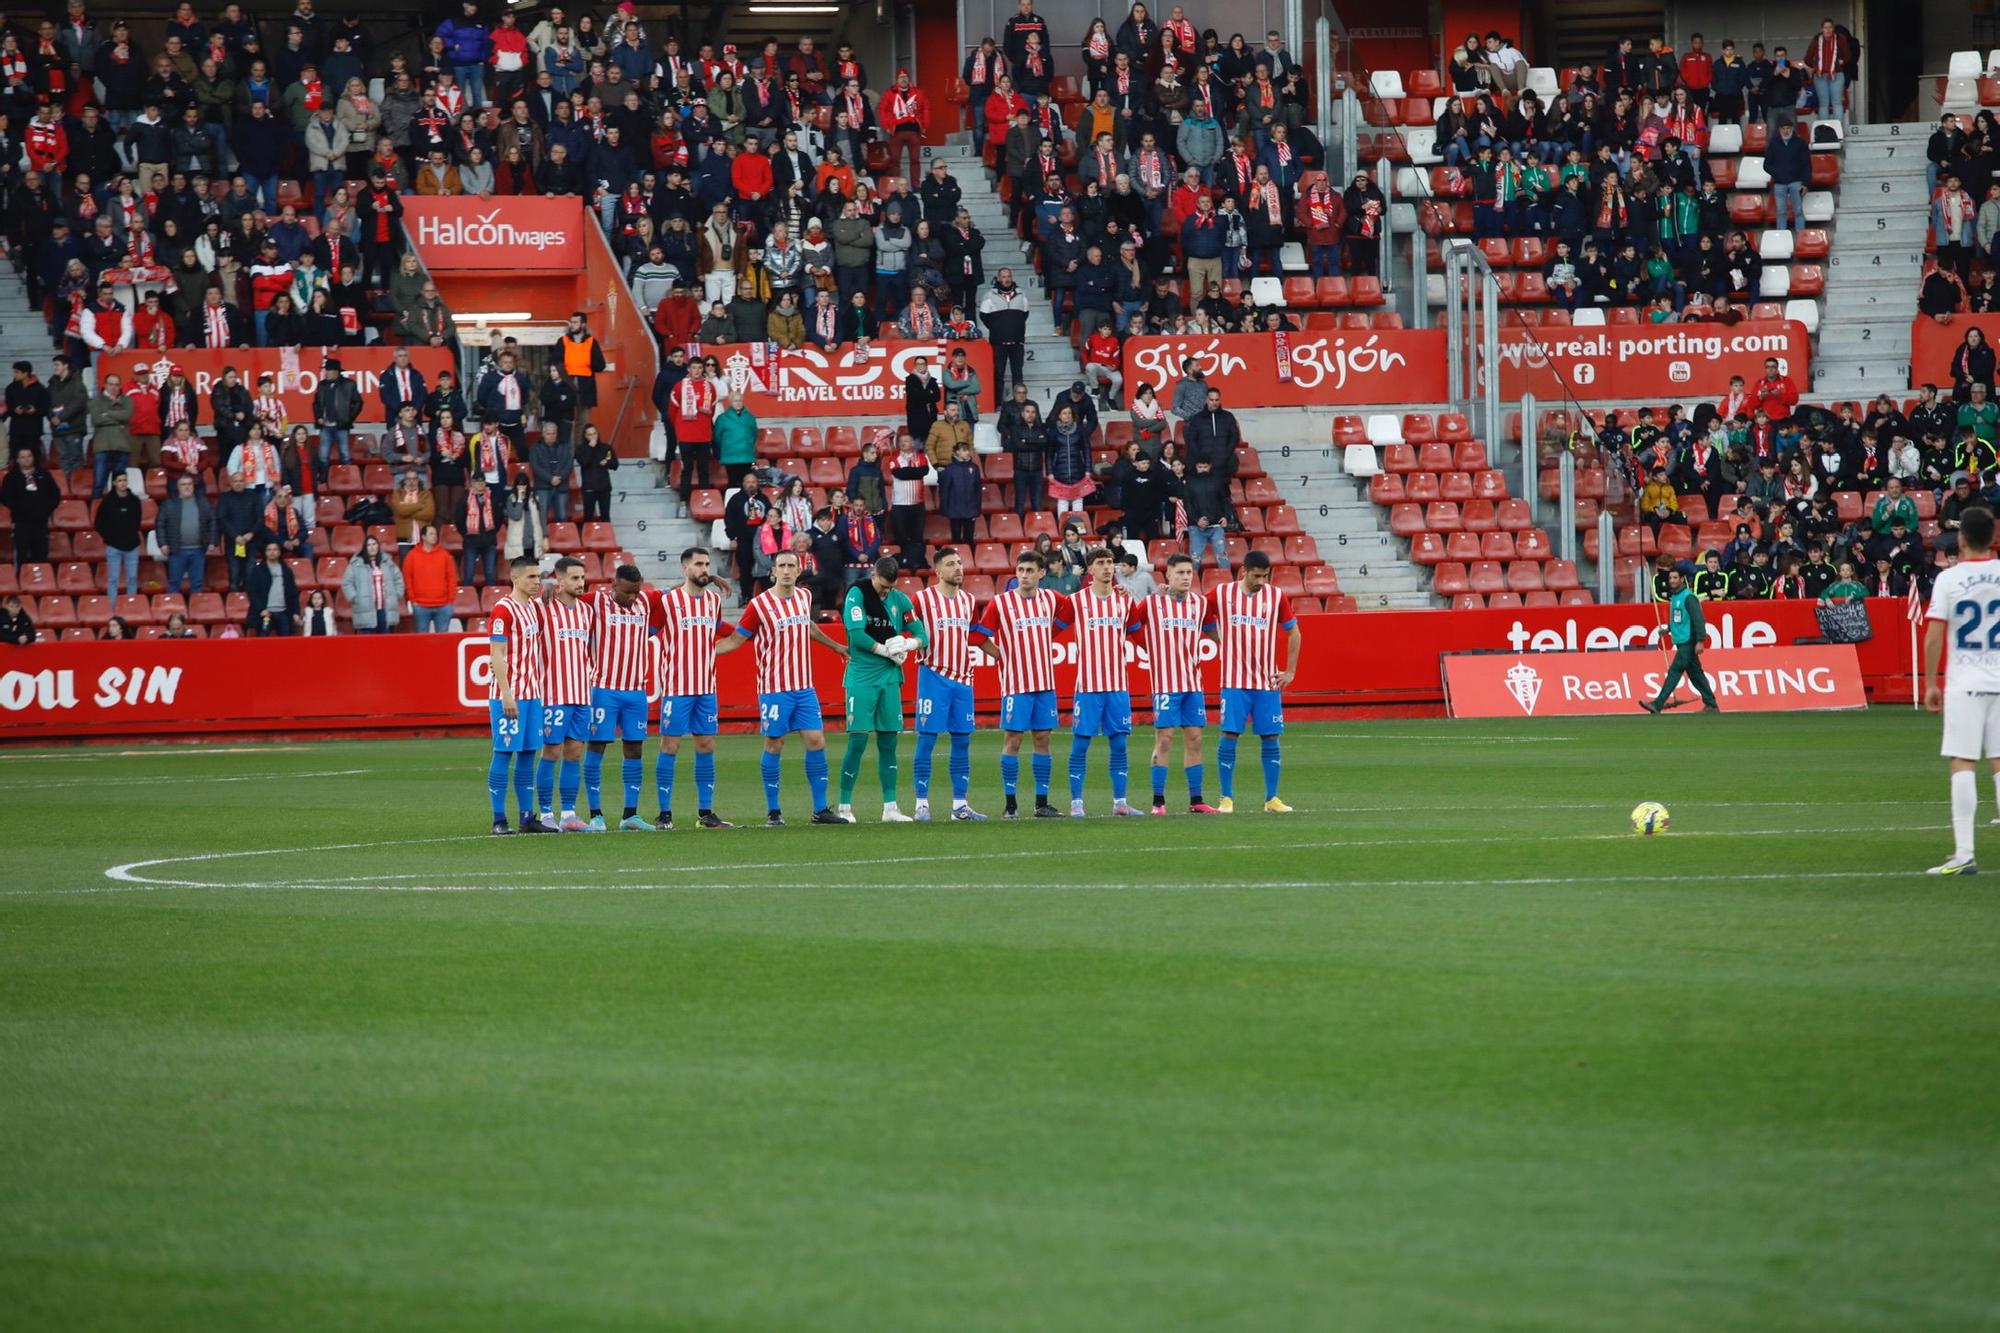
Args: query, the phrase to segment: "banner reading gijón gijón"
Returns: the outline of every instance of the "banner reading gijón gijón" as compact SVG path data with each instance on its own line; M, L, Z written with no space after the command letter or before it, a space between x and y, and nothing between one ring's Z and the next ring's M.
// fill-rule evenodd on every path
M1183 360L1191 357L1208 382L1223 392L1225 407L1390 404L1444 400L1449 391L1442 330L1355 330L1338 332L1297 332L1130 338L1124 346L1125 391L1128 405L1140 384L1150 385L1164 401L1182 375Z

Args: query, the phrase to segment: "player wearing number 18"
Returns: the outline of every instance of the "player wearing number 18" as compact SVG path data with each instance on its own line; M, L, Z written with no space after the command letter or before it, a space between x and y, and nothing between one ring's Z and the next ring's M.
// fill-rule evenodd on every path
M915 820L926 823L930 818L930 791L934 749L940 734L950 737L951 818L958 821L983 821L987 818L969 805L970 741L976 725L973 686L972 618L977 604L963 586L965 566L962 554L950 547L940 549L934 560L938 583L920 591L912 601L917 615L928 637L918 674L916 702Z
M754 642L760 731L764 739L761 770L767 801L767 827L782 827L781 790L782 755L787 735L798 732L805 747L805 763L815 824L841 824L827 802L828 774L821 706L811 678L810 643L817 642L846 657L849 647L825 634L814 624L812 594L797 586L802 563L794 551L780 551L772 560L773 587L751 599L736 627L736 634Z
M1959 513L1959 562L1939 573L1934 583L1922 648L1925 707L1942 715L1942 755L1949 761L1951 818L1955 846L1951 858L1927 871L1933 875L1965 875L1978 873L1974 856L1978 761L1984 758L1996 776L1996 799L2000 799L2000 561L1994 560L1995 517L1988 508L1973 505ZM1947 676L1940 684L1940 660L1947 633L1951 644Z
M909 598L894 586L899 571L895 559L885 558L875 563L869 577L849 590L841 614L850 653L844 677L848 737L840 775L839 816L843 822L855 822L850 801L871 732L875 737L885 823L913 822L899 810L897 799L897 747L902 724L902 666L910 652L925 646L925 629L916 617Z
M1238 582L1221 584L1208 597L1207 630L1218 643L1223 737L1218 746L1218 767L1221 791L1220 813L1234 812L1233 787L1238 737L1246 728L1259 736L1266 797L1264 808L1267 813L1289 813L1291 808L1278 797L1281 763L1280 737L1283 731L1282 692L1296 676L1302 656L1302 635L1286 594L1270 583L1271 562L1267 554L1255 550L1245 554ZM1277 631L1287 631L1288 647L1284 669L1277 667Z

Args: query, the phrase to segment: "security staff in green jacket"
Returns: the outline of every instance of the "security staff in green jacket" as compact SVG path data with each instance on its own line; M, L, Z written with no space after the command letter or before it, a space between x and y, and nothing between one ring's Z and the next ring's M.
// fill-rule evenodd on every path
M1732 594L1733 574L1722 566L1719 552L1712 549L1703 554L1703 567L1696 571L1690 585L1695 597L1702 601L1728 600Z
M1675 647L1675 654L1660 691L1654 700L1639 705L1655 715L1661 713L1685 674L1703 701L1703 713L1720 711L1709 682L1699 662L1700 647L1705 643L1705 622L1698 598L1677 567L1666 572L1670 591L1668 623L1655 632L1670 637Z

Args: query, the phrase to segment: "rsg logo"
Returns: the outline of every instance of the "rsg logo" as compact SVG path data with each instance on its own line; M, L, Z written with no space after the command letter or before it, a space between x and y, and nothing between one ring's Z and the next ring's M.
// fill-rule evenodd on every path
M459 702L465 708L484 709L488 701L488 695L492 680L490 648L486 640L476 636L465 636L459 643L456 672Z
M417 237L419 245L471 246L484 248L515 247L542 251L567 246L572 242L568 232L563 230L541 230L518 227L511 223L498 220L501 210L496 209L486 214L466 219L457 219L427 216L418 218Z

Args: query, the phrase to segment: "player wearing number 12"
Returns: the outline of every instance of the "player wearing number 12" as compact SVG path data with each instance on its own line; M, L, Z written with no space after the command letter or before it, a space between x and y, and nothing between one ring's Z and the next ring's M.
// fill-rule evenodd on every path
M796 586L802 565L796 552L780 551L772 561L773 587L750 600L734 632L754 642L760 731L764 739L760 770L767 797L767 826L784 827L780 793L782 755L787 735L799 732L805 747L805 763L815 824L840 824L827 802L828 774L821 708L811 675L810 642L818 642L846 657L849 647L825 634L814 622L812 593Z
M912 602L917 616L926 629L927 640L918 674L916 702L917 749L914 766L915 820L927 823L931 817L929 796L935 746L940 735L950 737L949 771L952 790L951 818L958 821L983 821L987 818L969 805L970 742L975 726L972 631L976 601L963 587L965 567L962 554L949 546L938 551L933 563L938 576L937 585L920 590Z
M1141 814L1127 800L1131 706L1126 659L1129 635L1135 625L1132 599L1114 582L1115 558L1108 548L1090 550L1085 561L1090 583L1069 598L1077 650L1075 691L1072 714L1072 743L1068 763L1072 818L1085 818L1084 787L1092 739L1102 734L1107 741L1114 816L1129 817Z
M1032 734L1036 818L1061 817L1047 798L1052 775L1051 736L1058 719L1053 666L1053 635L1067 626L1065 598L1038 586L1047 564L1042 556L1031 549L1018 554L1015 567L1018 587L996 594L973 630L984 650L1000 661L1002 752L1000 763L1007 819L1018 819L1019 752L1024 734Z
M850 802L870 733L876 740L884 823L912 822L897 803L897 751L902 722L902 666L910 652L925 646L925 631L907 596L894 586L899 570L893 557L877 560L869 577L849 590L841 614L850 652L844 678L848 737L841 771L838 815L843 822L856 822Z
M602 771L605 748L615 738L622 742L623 813L619 829L626 831L651 831L651 824L637 813L643 774L643 746L648 729L654 656L653 621L657 613L657 593L644 587L642 571L630 564L617 567L613 589L598 592L593 598L594 632L592 643L592 728L584 764L583 780L593 829L605 828L601 801Z
M1995 517L1985 506L1972 506L1960 512L1959 562L1937 574L1923 637L1924 704L1929 711L1942 713L1942 755L1949 761L1950 807L1955 846L1952 857L1927 872L1933 875L1977 874L1973 831L1977 812L1977 765L1983 757L1995 775L1996 800L2000 800L2000 561L1994 560ZM1947 633L1951 644L1948 673L1940 685L1939 662Z
M489 618L490 669L489 708L493 747L488 776L494 835L510 834L505 804L510 763L522 833L545 832L536 812L535 765L541 742L544 667L538 594L540 581L538 561L521 556L510 563L511 592L497 602Z
M1150 673L1156 734L1151 763L1153 815L1166 815L1165 795L1169 760L1175 738L1182 740L1183 764L1189 795L1189 813L1205 815L1218 813L1204 801L1203 737L1206 720L1205 703L1199 677L1199 656L1207 605L1193 590L1195 563L1187 554L1169 556L1165 571L1165 590L1151 595L1135 606L1133 631L1143 632Z
M1270 583L1271 563L1267 554L1253 550L1245 555L1238 581L1217 586L1208 596L1207 630L1218 644L1223 736L1217 750L1222 814L1234 813L1233 787L1238 738L1247 728L1259 737L1268 813L1290 813L1291 807L1278 798L1281 769L1282 692L1296 676L1302 657L1302 635L1287 595ZM1278 668L1276 646L1279 629L1289 634L1285 668Z

